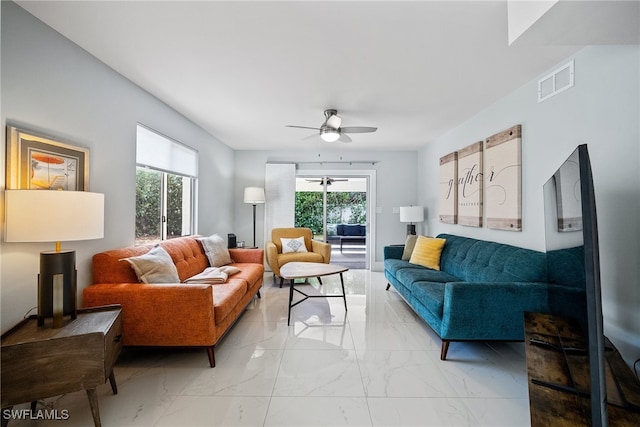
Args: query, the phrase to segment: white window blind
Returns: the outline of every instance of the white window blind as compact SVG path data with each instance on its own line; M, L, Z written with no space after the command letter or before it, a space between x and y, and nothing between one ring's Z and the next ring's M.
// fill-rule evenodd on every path
M139 166L145 166L162 171L181 175L194 178L197 178L197 151L187 146L160 134L142 125L138 124L137 129L136 162Z

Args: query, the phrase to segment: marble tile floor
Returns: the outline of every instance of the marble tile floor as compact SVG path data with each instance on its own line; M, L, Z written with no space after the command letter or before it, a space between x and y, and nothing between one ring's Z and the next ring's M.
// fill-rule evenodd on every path
M216 348L216 368L209 368L205 351L197 349L161 349L125 348L114 368L120 393L112 396L108 382L97 390L103 427L146 426L446 426L526 426L530 425L524 347L522 343L451 343L447 362L439 361L440 340L412 311L394 290L385 291L386 282L382 272L351 270L345 274L348 308L345 312L342 298L310 299L293 308L291 326L287 326L288 287L278 288L270 273L266 273L261 299L255 299L241 318ZM68 420L13 420L8 426L93 426L86 393L78 392L40 402L39 409L67 410ZM339 292L339 276L327 276L321 288L313 278L309 284L296 284L310 292Z

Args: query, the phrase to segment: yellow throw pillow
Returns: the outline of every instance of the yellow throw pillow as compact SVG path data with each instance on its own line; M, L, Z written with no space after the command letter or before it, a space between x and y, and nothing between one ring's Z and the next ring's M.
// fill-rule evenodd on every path
M440 258L446 239L425 237L426 236L418 236L416 243L409 262L413 264L419 265L436 270L440 270Z

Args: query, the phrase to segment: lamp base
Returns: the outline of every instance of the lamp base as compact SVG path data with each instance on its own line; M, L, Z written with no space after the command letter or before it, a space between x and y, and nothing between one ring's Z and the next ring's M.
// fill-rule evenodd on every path
M407 235L416 235L416 231L415 224L407 224Z
M256 204L253 204L253 247L256 247L256 208Z
M38 307L37 322L38 326L43 326L46 318L53 318L53 328L63 327L65 315L71 315L72 320L76 318L77 314L76 300L77 282L77 272L75 266L75 251L63 251L59 252L40 252L40 273L38 277Z

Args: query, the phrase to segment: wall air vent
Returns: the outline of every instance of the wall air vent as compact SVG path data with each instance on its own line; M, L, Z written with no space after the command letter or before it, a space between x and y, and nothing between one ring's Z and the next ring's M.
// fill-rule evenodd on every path
M573 60L554 71L540 80L538 82L538 102L541 102L563 91L573 87L574 83L574 62Z

